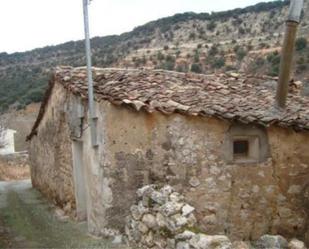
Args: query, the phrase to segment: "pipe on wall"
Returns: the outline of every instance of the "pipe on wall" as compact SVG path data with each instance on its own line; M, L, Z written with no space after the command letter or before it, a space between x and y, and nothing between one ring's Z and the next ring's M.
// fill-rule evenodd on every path
M278 86L277 85L276 102L278 107L282 108L286 108L286 103L290 78L293 59L294 49L298 26L300 22L301 14L303 6L303 0L291 0L288 18L286 24L286 29L283 46L281 54L280 68Z

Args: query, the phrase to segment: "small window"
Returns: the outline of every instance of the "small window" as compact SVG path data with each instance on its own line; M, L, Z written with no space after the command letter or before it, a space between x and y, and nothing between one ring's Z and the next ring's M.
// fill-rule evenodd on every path
M234 157L248 157L249 153L249 141L247 140L235 140L233 144L233 151Z
M228 132L223 146L224 151L223 152L226 159L228 163L233 164L255 164L260 162L264 162L269 156L269 148L267 134L265 129L258 127L251 126L245 125L233 125Z

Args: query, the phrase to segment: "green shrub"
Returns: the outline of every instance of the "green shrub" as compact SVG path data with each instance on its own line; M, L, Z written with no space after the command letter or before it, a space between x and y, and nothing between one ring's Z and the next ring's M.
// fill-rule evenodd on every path
M216 44L212 46L208 52L209 57L210 56L214 56L218 54L219 53L218 44L217 46Z
M196 34L193 32L191 32L189 36L189 39L194 40L196 38Z
M211 31L214 31L215 27L216 29L216 25L215 21L212 21L207 24L207 29Z
M239 48L237 52L236 51L237 58L239 61L243 60L243 58L247 55L247 51L242 48Z
M296 41L296 49L297 51L301 51L307 47L307 40L305 38L301 37L302 38L298 38Z
M221 68L225 66L225 58L223 57L219 57L221 58L214 58L214 59L211 63L212 67L215 68Z
M194 62L197 63L200 61L200 56L198 50L196 50L195 53L194 58Z
M194 62L191 66L191 72L198 73L202 73L202 68L201 64L195 63Z

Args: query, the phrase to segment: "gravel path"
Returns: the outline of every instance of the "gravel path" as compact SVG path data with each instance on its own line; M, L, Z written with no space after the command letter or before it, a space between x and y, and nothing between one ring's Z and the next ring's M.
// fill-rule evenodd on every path
M0 182L0 248L104 248L111 248L120 249L125 247L118 245L113 245L110 241L101 239L96 239L87 235L87 230L86 223L79 223L72 221L60 221L54 214L54 208L48 204L46 200L41 196L39 192L33 189L29 180L25 181L7 182Z

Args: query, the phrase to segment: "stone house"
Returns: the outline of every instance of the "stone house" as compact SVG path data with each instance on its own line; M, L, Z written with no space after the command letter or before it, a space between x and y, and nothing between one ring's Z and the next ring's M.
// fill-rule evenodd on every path
M123 230L130 207L135 201L137 189L147 184L169 184L184 195L191 205L195 207L199 228L209 234L226 234L232 239L253 240L268 233L309 240L309 152L309 98L300 95L298 82L291 84L287 107L283 110L277 110L274 103L276 82L275 78L232 74L204 75L188 74L156 70L93 69L96 106L98 147L91 146L87 109L87 84L85 68L58 67L52 77L37 119L29 137L32 184L51 200L67 209L76 210L78 218L87 220L89 231L95 234L107 234Z
M11 129L5 129L1 131L0 138L0 155L6 155L15 153L15 137L16 131Z

